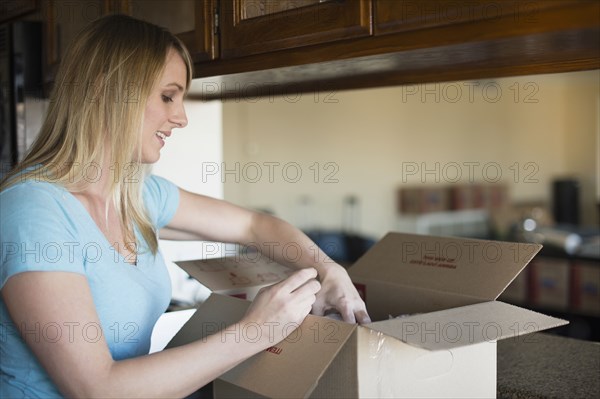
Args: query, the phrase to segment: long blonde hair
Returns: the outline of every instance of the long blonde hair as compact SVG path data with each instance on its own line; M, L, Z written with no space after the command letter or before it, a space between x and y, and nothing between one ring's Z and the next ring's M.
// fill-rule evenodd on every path
M173 48L182 56L187 69L187 91L192 77L192 62L188 52L180 40L163 28L123 15L111 15L92 22L77 36L66 51L56 76L47 113L39 134L26 156L0 183L0 192L18 181L26 179L56 183L73 192L80 192L98 177L97 173L111 173L110 192L120 219L126 241L135 242L134 226L136 226L152 253L156 254L158 246L156 233L141 199L143 182L148 170L140 162L142 125L147 99L165 67L168 51ZM107 145L111 160L103 160ZM99 165L109 165L111 170L98 170Z

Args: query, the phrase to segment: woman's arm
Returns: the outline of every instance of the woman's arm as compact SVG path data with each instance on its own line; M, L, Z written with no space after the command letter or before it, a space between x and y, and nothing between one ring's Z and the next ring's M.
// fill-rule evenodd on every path
M309 312L319 287L314 269L306 269L296 273L280 283L261 291L240 323L252 323L264 327L259 342L247 342L227 334L215 334L204 340L153 354L121 361L113 361L104 337L88 341L80 329L88 323L100 324L85 275L66 272L24 272L10 277L2 289L1 293L14 323L22 332L22 336L63 395L70 397L142 397L182 397L188 395L252 355L263 350L284 338L285 326L291 323L300 323ZM60 338L28 333L38 326L49 326L61 328Z
M321 316L327 309L336 308L347 322L365 323L370 321L364 303L357 292L344 268L334 262L313 242L301 231L288 223L272 216L248 210L220 200L188 192L180 189L180 203L175 215L165 230L161 230L161 239L200 239L221 242L233 242L257 248L264 255L282 264L300 268L311 267L317 269L322 286L312 312Z

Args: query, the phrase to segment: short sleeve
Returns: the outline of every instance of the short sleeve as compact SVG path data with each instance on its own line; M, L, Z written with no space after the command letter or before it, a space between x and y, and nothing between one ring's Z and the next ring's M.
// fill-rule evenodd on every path
M157 230L162 228L170 222L174 216L179 205L179 189L175 184L161 177L154 175L150 175L145 179L144 186L143 197L146 208Z
M76 228L71 221L62 189L51 184L42 182L31 181L12 186L0 193L0 288L4 286L9 277L22 272L31 271L64 271L85 274L82 244L77 237Z

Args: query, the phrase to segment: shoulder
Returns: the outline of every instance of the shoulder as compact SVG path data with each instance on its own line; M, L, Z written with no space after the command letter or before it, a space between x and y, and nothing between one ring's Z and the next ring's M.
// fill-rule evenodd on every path
M0 192L0 199L1 231L5 234L11 233L19 232L37 235L42 234L42 231L37 231L42 225L47 232L49 226L53 226L53 230L58 229L64 233L71 230L74 215L73 204L69 202L69 192L64 188L56 184L33 180L27 180L15 184Z
M179 189L175 184L162 177L154 175L148 175L143 182L143 197L147 206L154 207L160 207L164 206L165 202L177 200L178 202Z
M150 174L146 177L143 184L144 188L144 194L157 195L164 191L168 191L178 187L175 184L168 180L162 177L155 175Z
M25 190L29 192L45 193L54 194L62 192L65 189L56 184L38 179L34 177L18 180L8 187L4 189L0 192L0 195L6 195L12 193L13 196L17 193L21 193Z
M159 228L164 227L173 217L179 205L179 189L175 184L164 178L154 175L149 175L144 179L143 197L146 208L155 225Z
M62 208L67 190L58 185L33 179L29 179L24 181L16 183L0 192L0 209L3 216L13 212L18 212L22 214L39 211L46 211L54 209Z
M81 218L69 197L69 193L62 187L54 184L32 180L15 183L0 193L0 259L0 289L10 276L24 271L45 270L61 270L82 272L83 261L80 254L72 256L70 250L81 241L80 228L78 222Z

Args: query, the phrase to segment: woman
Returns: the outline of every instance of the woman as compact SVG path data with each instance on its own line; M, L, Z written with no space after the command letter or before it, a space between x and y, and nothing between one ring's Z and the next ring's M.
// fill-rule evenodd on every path
M335 307L348 322L369 322L365 307L344 270L327 259L304 234L281 220L182 190L164 179L145 174L145 167L157 161L173 130L187 125L183 99L190 84L192 65L188 52L176 37L153 25L124 16L109 16L91 23L72 43L57 75L48 112L37 141L21 164L2 182L0 196L2 253L0 314L2 321L0 376L0 397L55 397L59 396L96 397L171 397L188 395L245 359L285 338L285 325L300 323L311 310L317 315ZM294 266L300 269L285 280L260 292L240 323L255 323L265 330L257 342L236 342L225 335L148 355L150 336L154 324L170 300L170 283L157 241L158 230L162 239L200 239L257 245L263 253L284 264L289 264L277 243L297 243L304 250Z

